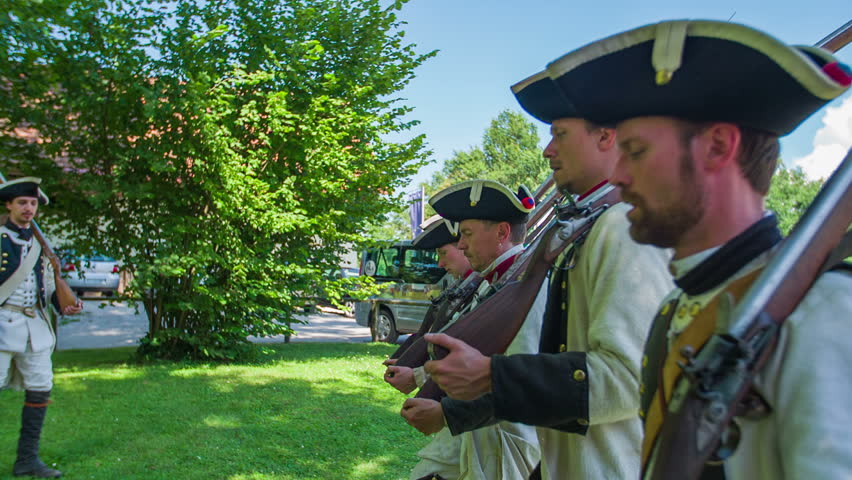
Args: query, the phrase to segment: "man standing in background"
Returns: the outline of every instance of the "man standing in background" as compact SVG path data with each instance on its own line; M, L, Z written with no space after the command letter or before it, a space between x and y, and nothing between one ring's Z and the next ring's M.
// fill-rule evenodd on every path
M60 471L48 467L39 457L39 442L52 387L53 378L51 356L56 341L47 310L53 308L67 316L82 312L82 301L61 308L56 292L55 281L65 283L46 267L40 244L34 239L32 222L40 205L48 204L48 199L39 188L40 178L24 177L0 185L0 199L4 200L9 213L8 220L0 229L0 245L2 249L2 265L0 269L0 366L0 388L25 388L25 401L22 413L22 424L13 472L15 476L30 476L40 478L56 478L62 475Z

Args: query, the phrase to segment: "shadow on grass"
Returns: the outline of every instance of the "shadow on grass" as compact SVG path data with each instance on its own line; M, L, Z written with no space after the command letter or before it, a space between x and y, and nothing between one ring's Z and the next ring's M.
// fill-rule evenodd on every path
M403 398L380 380L380 368L372 378L369 373L393 347L379 344L304 344L277 346L260 363L229 365L188 364L140 366L124 363L134 349L120 349L59 352L55 359L57 383L45 430L42 456L67 472L67 478L106 479L344 479L360 480L403 479L416 461L415 453L427 440L404 423L397 413ZM0 392L0 479L10 472L15 449L22 396L21 392Z

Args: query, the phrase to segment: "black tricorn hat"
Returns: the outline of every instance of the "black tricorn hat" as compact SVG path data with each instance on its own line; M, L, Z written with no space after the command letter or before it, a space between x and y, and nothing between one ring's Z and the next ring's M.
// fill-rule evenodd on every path
M412 240L412 246L418 249L437 249L449 244L458 242L458 223L449 221L438 215L434 215L421 224L423 231Z
M45 205L49 203L49 199L39 187L42 179L35 177L23 177L0 184L0 201L10 201L18 197L25 196L38 198L39 205Z
M512 86L511 89L521 107L529 114L538 120L548 124L559 118L582 118L572 102L565 96L548 75L547 70L536 74Z
M608 37L578 49L550 63L547 68L547 73L587 120L607 124L642 116L670 116L697 121L724 121L782 136L789 133L815 111L844 92L852 81L852 72L827 52L813 47L792 47L762 32L746 26L721 21L679 20L649 25Z
M528 189L522 184L516 193L500 183L490 180L477 179L463 182L446 188L431 197L429 202L438 214L451 221L460 222L467 219L473 219L499 221L506 221L512 223L518 223L525 220L528 213L535 207L535 201Z

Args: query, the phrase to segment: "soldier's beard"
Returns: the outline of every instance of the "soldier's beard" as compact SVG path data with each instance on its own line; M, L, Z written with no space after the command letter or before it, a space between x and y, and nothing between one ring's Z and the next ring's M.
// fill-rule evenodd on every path
M652 208L639 196L629 191L622 193L622 197L636 208L630 214L630 235L637 243L650 244L664 248L678 247L685 233L692 229L704 215L705 205L703 184L699 180L693 165L693 160L689 151L685 151L679 161L680 175L679 195L666 205Z

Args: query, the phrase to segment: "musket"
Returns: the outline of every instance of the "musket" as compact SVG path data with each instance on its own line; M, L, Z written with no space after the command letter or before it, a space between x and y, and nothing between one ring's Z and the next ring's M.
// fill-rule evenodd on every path
M852 41L852 19L845 24L816 43L815 46L831 52L837 52Z
M793 311L822 272L831 266L825 261L838 257L832 254L839 245L849 246L849 226L852 221L852 149L839 167L829 179L808 209L737 306L732 310L730 297L723 297L722 316L717 322L718 326L730 325L713 335L696 356L686 355L687 362L683 367L684 375L675 388L665 420L659 434L651 479L698 479L705 464L721 445L730 452L734 446L722 443L725 438L735 439L735 430L728 430L739 404L749 391L756 375L770 358L782 323ZM839 256L851 254L847 250Z
M396 365L413 368L421 366L428 360L427 343L423 338L424 334L438 331L446 325L459 310L469 303L481 283L482 279L478 274L464 280L458 285L448 288L433 300L418 331L407 339L390 358L398 360Z
M567 247L585 237L599 217L612 205L620 201L619 189L608 186L590 198L587 206L579 209L569 197L557 207L558 211L548 227L513 264L504 276L504 280L496 292L484 300L474 309L459 318L442 332L465 342L487 356L505 352L526 319L527 315L542 287L545 278L558 257ZM440 399L446 394L430 379L415 396L422 398ZM434 359L441 359L447 355L447 349L429 343L430 356Z
M661 428L656 441L651 479L698 479L708 459L715 455L722 457L732 453L738 439L737 427L732 422L739 406L751 389L756 375L771 357L783 322L794 310L820 275L839 260L851 255L852 235L848 230L852 219L852 150L850 150L791 232L735 308L731 295L723 295L716 325L719 329L697 354L684 351L683 377L677 381ZM852 41L852 20L819 42L816 46L835 52Z
M59 259L52 247L35 220L34 218L31 222L31 226L34 232L34 236L41 246L43 254L50 262L53 268L55 284L58 299L61 310L68 306L72 306L77 305L78 300L72 289L68 285L61 277L61 267ZM0 172L0 184L7 182L6 178ZM54 332L56 326L54 324Z

